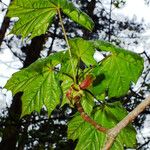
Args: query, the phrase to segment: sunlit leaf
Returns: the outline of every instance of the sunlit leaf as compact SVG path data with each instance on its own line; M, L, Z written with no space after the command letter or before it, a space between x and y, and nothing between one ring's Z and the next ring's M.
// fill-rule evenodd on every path
M21 0L14 0L10 6L9 5L9 10L7 16L12 17L18 17L19 19L15 24L11 32L17 35L22 35L23 39L24 38L30 35L31 40L34 36L38 36L42 34L45 34L47 29L51 24L55 15L58 13L58 10L61 10L67 15L74 21L86 28L90 30L92 30L94 24L90 17L80 10L73 5L74 4L66 0Z
M94 99L89 93L85 92L84 91L84 95L81 99L81 104L86 114L87 113L89 115L90 115L93 109L94 103Z
M71 52L73 56L74 57L78 59L76 60L81 60L88 66L97 64L96 63L96 62L94 58L93 59L94 52L95 54L95 49L93 43L89 41L84 40L81 38L75 38L70 40L69 39L70 49L71 47Z
M63 52L60 52L43 59L40 59L35 62L28 67L18 72L13 74L13 75L8 81L5 87L13 92L13 95L17 93L18 92L23 91L22 102L22 116L30 113L35 110L39 112L43 105L45 105L47 109L49 114L53 111L56 106L60 103L60 92L61 94L59 79L58 81L57 74L55 71L55 66L59 64L61 61L62 56L63 58Z
M76 150L101 150L103 147L106 139L106 135L104 133L100 132L88 123L83 121L83 120L78 113L69 123L68 126L68 138L73 140L78 139L78 144L77 142ZM126 110L122 107L120 103L113 103L112 105L103 107L105 108L100 108L94 111L96 112L90 116L98 123L104 126L104 127L111 128L115 126L118 122L124 118L127 114ZM112 147L111 150L124 150L124 146L128 147L133 148L136 146L136 133L134 128L130 125L127 126L127 127L122 130L116 139L115 142Z

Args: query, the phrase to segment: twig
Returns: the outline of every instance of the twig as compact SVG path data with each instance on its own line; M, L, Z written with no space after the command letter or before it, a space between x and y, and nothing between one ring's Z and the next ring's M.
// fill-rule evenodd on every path
M145 51L143 52L147 58L149 63L150 63L150 58L146 52Z
M108 138L107 138L104 148L101 150L109 150L113 144L115 139L116 139L117 136L123 128L124 128L136 118L144 109L150 105L150 95L141 103L132 111L122 120L113 128L108 130L107 135Z
M73 72L73 77L76 84L76 78L75 71L75 67L73 61L72 55L70 47L68 38L66 32L63 22L61 14L60 9L57 9L58 15L62 29L63 33L64 33L64 37L67 45L70 58L70 60Z
M2 1L0 1L0 3L1 3L7 7L8 7L8 5Z
M150 143L150 140L149 140L137 148L137 150L141 150L142 148L143 147L149 143Z
M76 103L77 108L83 120L89 123L93 126L99 131L105 133L107 133L108 129L97 123L97 122L90 118L90 116L89 116L85 113L83 108L79 100L77 100Z
M110 43L111 37L111 23L112 11L112 6L113 0L111 0L110 4L109 17L109 31L108 40Z

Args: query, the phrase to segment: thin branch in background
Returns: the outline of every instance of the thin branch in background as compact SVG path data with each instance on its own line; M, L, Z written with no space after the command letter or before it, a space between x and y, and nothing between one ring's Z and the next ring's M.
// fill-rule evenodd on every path
M107 133L107 138L104 148L101 150L109 150L112 146L114 142L114 141L122 129L124 128L130 123L145 109L150 105L150 95L142 102L132 111L122 120L113 128L109 129Z
M141 150L143 147L149 143L150 143L150 140L149 140L137 148L137 150Z
M143 53L146 57L148 59L149 65L150 63L150 58L145 51Z
M108 36L108 40L110 43L111 37L111 21L112 9L113 0L111 0L110 4L109 15L109 30L108 34L109 32Z
M5 36L5 34L9 26L10 21L9 17L5 16L0 29L0 47L2 43ZM4 3L5 2L0 1L2 3L7 7L9 6ZM12 0L9 1L11 2ZM7 15L7 12L6 13Z
M102 0L98 0L99 4L100 3L103 10L108 16L109 14L109 12L107 12L105 7L101 1Z
M0 47L2 43L7 29L8 29L10 21L11 20L7 17L4 17L4 19L0 29Z
M0 3L1 3L7 7L9 6L1 0Z

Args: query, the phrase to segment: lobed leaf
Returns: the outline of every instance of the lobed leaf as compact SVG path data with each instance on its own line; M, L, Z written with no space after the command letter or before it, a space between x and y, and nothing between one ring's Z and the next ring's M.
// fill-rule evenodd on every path
M11 32L12 33L18 35L22 35L23 38L27 37L30 33L31 34L30 37L31 39L36 36L38 36L45 33L49 25L52 21L54 16L57 14L57 10L55 9L55 5L53 4L48 0L41 0L43 1L37 0L14 0L10 6L9 5L9 10L7 15L10 17L18 17L19 19L15 24Z
M80 10L73 5L73 3L69 2L67 0L22 0L14 0L9 7L9 10L7 16L12 17L18 17L19 19L15 24L11 32L12 33L18 35L22 35L23 38L30 36L30 40L31 39L36 36L38 36L42 34L45 34L48 27L49 26L50 26L52 22L54 17L60 9L74 21L86 28L90 30L92 30L94 24L90 17Z
M60 95L61 93L59 81L56 73L54 70L56 65L58 65L61 61L62 56L63 58L63 52L60 52L43 59L40 59L35 62L28 67L16 73L10 78L5 86L5 88L12 91L13 95L14 95L18 92L22 91L23 92L22 101L22 116L30 113L35 110L39 112L43 105L45 105L50 115L53 110L60 102Z
M112 53L104 59L99 66L94 69L93 74L94 74L98 77L99 76L103 76L103 79L100 81L94 84L93 85L94 88L91 90L95 93L93 94L101 94L107 91L108 91L108 95L110 98L113 97L118 97L126 94L127 93L132 82L136 83L138 79L142 72L143 68L143 60L140 56L135 53L116 47L113 45L109 43L101 41L96 41L95 43L95 47L103 51L108 51Z
M78 9L73 5L74 4L70 2L66 2L66 4L61 7L64 14L66 14L69 18L82 26L91 31L92 31L93 27L94 27L94 23L92 19L85 13L79 9ZM59 0L61 1L63 0Z
M75 116L74 116L70 122L68 124L68 139L70 139L75 140L79 138L81 133L82 133L82 130L85 124L84 120L81 118L79 114Z

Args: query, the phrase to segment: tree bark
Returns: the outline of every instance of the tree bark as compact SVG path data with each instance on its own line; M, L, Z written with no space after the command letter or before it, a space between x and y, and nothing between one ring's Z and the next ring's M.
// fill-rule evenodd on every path
M23 64L23 68L24 68L28 67L31 63L35 62L39 57L40 59L40 55L42 48L43 50L43 45L45 42L45 35L40 35L42 36L38 36L34 38L33 37L31 44L25 47L21 47L23 48L21 50L26 54L26 58Z
M87 14L92 18L94 18L94 11L96 3L96 0L91 0L93 1L88 2L86 10L87 10ZM91 36L91 32L87 30L83 30L83 36L84 38L89 39Z
M2 24L0 30L0 47L2 43L5 36L5 34L9 26L10 20L10 18L6 16L5 16ZM10 0L11 3L13 0ZM7 12L6 13L7 15Z
M108 130L107 137L108 135L108 137L105 144L104 148L101 150L110 150L110 149L114 142L116 138L122 129L124 128L130 123L145 109L150 105L150 95L146 98L144 98L146 99L142 102L133 110L123 119L114 127Z
M0 144L0 150L15 150L16 148L16 142L18 137L19 129L19 125L18 127L19 120L21 113L21 97L23 93L21 92L17 93L13 98L13 101L9 110L9 115L6 121L6 125L7 124L3 132L2 140Z
M18 140L18 138L20 127L19 120L20 122L21 108L22 108L21 103L21 93L17 93L14 97L12 101L12 104L10 108L9 115L7 119L6 124L9 123L9 125L6 125L5 130L4 128L2 140L0 144L0 150L16 150L16 144ZM43 45L45 42L45 36L43 35L36 37L32 39L31 44L27 46L22 48L22 49L26 55L26 58L23 65L23 68L27 67L32 63L37 60L40 56L40 53L43 47ZM20 147L22 146L20 145L19 145Z

